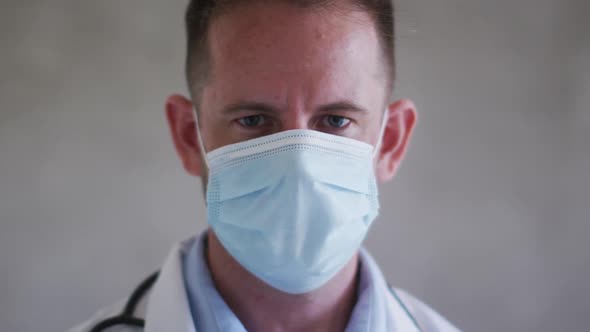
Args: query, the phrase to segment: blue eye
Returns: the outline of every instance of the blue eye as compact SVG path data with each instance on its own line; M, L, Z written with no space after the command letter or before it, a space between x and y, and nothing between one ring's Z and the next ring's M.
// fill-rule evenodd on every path
M238 121L242 126L251 128L256 127L262 126L265 122L265 118L261 115L251 115L253 116L249 116L238 119Z
M350 119L347 118L342 116L333 115L329 115L324 118L324 125L337 129L345 127L350 123Z

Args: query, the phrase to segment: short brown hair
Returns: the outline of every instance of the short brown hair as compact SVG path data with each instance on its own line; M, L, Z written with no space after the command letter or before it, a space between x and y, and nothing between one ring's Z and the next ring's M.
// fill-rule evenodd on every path
M200 91L206 83L209 68L208 31L212 19L233 5L242 4L257 0L190 0L185 17L185 24L187 40L187 50L185 68L187 82L191 93L197 93L192 97L199 98ZM395 40L394 13L394 0L347 0L348 3L371 14L374 19L389 73L388 88L392 89L395 76L395 59L394 44ZM280 0L303 8L335 6L339 0Z

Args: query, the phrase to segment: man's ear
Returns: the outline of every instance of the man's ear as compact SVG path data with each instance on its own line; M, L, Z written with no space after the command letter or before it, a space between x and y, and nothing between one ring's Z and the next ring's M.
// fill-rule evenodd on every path
M417 120L417 113L413 102L406 99L402 99L389 105L386 121L386 126L383 135L383 139L378 157L376 174L378 179L383 182L390 180L393 178L403 158Z
M196 176L202 176L202 171L201 155L196 130L196 122L194 118L193 105L191 101L183 96L179 95L171 95L166 99L165 109L171 135L177 152L181 160L186 171L190 174Z

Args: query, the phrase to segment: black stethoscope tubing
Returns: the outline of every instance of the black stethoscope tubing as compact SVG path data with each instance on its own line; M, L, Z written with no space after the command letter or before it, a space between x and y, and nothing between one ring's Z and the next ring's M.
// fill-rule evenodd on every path
M118 325L124 325L140 327L144 327L145 323L145 320L134 316L138 303L155 282L159 275L159 271L152 274L138 285L129 298L123 310L120 314L103 320L97 323L89 332L100 332L108 328Z

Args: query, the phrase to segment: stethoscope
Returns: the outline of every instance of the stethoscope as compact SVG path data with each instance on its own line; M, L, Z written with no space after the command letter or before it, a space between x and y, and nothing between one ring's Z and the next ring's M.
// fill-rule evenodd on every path
M124 325L144 328L145 324L145 320L134 316L136 308L139 302L150 288L152 287L159 275L159 271L156 271L139 284L128 299L122 312L118 315L110 317L99 322L89 331L92 332L100 332L108 328L119 325ZM417 329L421 332L423 331L414 316L410 312L393 287L388 287L395 300L401 305L403 309Z
M92 332L99 332L111 327L119 325L123 325L139 327L143 328L145 324L145 320L134 316L136 308L139 302L150 288L153 286L160 272L158 271L152 274L139 284L128 299L122 312L118 315L110 317L99 322L89 331Z

